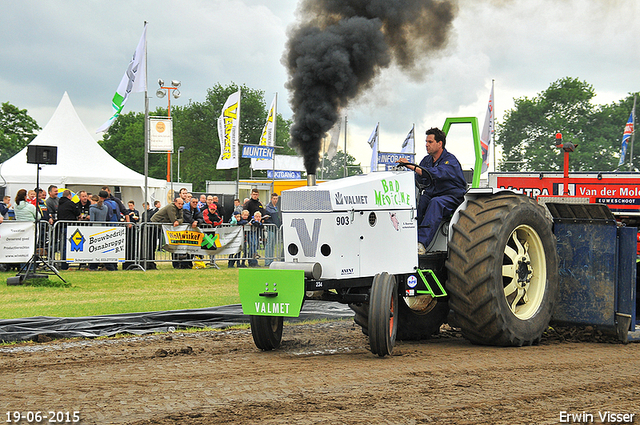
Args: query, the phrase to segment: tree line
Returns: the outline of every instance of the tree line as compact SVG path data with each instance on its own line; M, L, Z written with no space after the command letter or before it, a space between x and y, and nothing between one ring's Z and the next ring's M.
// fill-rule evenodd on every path
M570 171L611 171L616 169L619 163L623 131L633 107L634 93L617 102L606 105L597 105L591 102L596 95L593 85L575 78L565 77L554 82L544 91L532 98L524 97L514 99L514 108L506 111L503 122L496 127L496 145L502 146L502 159L499 163L499 170L504 171L562 171L564 152L556 148L555 134L560 131L565 142L569 141L579 146L570 156ZM625 164L620 169L627 172L630 153L628 149Z
M616 169L619 161L622 134L633 105L633 92L622 100L606 105L597 105L592 102L596 94L592 85L576 78L566 77L554 82L545 90L532 98L524 97L514 99L514 107L506 112L503 121L496 126L495 141L503 152L498 168L503 171L561 171L563 163L563 155L560 149L554 149L556 132L562 132L564 140L578 145L570 160L571 171L610 171ZM204 191L206 181L235 181L237 170L216 170L220 149L217 128L217 119L228 96L240 89L242 93L240 143L258 144L267 116L267 104L263 91L233 84L225 86L218 84L207 90L204 102L190 102L184 106L172 106L171 113L174 126L174 150L183 145L185 149L180 156L180 181L193 183L194 191ZM144 173L144 113L130 112L120 115L99 143L111 155L125 165L140 173ZM0 109L0 162L4 162L25 147L41 129L27 111L5 102ZM277 154L294 155L295 151L288 146L291 121L278 114L276 122L276 136ZM344 152L339 152L333 159L322 161L323 167L317 174L325 179L338 178L344 175ZM167 173L167 154L149 154L149 176L165 180ZM250 159L240 158L240 178L266 177L266 171L250 171ZM351 155L347 154L348 175L362 172ZM172 155L173 182L177 181L177 154ZM158 107L149 116L167 116L167 109Z
M172 157L173 181L177 181L177 148L184 145L185 149L180 156L180 181L193 183L194 191L206 191L206 181L236 181L237 169L219 170L215 168L220 154L220 146L217 127L217 119L227 98L240 89L241 95L240 143L258 145L268 114L268 105L263 91L234 84L223 86L218 84L208 90L204 102L190 102L184 106L172 106L171 113L174 129L174 153ZM144 114L131 112L120 116L107 132L100 144L110 154L125 165L141 173L144 171ZM292 121L277 113L276 122L276 146L282 147L275 150L277 155L295 155L296 151L288 146L290 138L289 131ZM167 154L149 154L149 176L165 180L167 173ZM267 177L265 169L251 171L249 158L240 158L240 179ZM345 157L336 155L335 159L325 164L327 178L342 177L343 166L337 162ZM167 116L167 109L158 107L150 116ZM347 156L348 165L354 165L355 157Z

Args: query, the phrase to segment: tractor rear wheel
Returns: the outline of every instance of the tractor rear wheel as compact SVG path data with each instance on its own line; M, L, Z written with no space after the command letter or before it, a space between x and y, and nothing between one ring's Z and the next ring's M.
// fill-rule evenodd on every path
M382 357L391 354L395 343L398 323L397 321L398 299L397 282L394 276L384 272L374 277L371 290L371 296L368 322L369 340L372 353Z
M548 326L552 312L558 284L558 263L555 243L550 220L545 217L544 209L529 197L511 193L503 193L468 201L466 208L461 211L458 223L454 224L446 266L449 272L447 287L450 297L449 303L462 329L463 335L473 343L504 346L518 346L536 344Z
M250 325L253 339L256 346L263 351L267 351L275 349L279 347L281 342L283 329L283 317L279 316L258 316L252 315L250 318Z

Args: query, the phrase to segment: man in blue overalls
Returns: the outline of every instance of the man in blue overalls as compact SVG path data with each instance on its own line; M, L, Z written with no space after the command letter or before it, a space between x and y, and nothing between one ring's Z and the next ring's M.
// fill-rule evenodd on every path
M423 158L419 165L427 170L428 176L423 176L423 170L413 165L407 165L408 168L416 172L416 179L417 183L428 186L421 191L418 206L418 255L423 255L436 233L439 225L444 216L451 215L462 202L467 188L467 184L463 174L461 166L456 157L445 149L446 136L439 128L431 128L426 133L426 147L428 155ZM404 157L398 161L403 164L408 162Z

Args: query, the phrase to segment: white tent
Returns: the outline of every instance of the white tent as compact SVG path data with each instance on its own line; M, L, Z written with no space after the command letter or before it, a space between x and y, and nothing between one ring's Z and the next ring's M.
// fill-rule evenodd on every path
M125 205L127 201L134 199L137 209L141 209L144 194L145 176L130 169L109 155L94 139L80 120L66 91L51 119L30 145L57 146L57 165L41 165L40 178L40 186L46 190L50 184L76 191L83 190L96 194L102 186L109 186L113 192L119 193ZM37 165L27 163L27 147L0 165L0 182L5 188L5 193L13 198L19 189L34 189L36 184ZM167 183L163 180L148 178L149 201L160 200L164 206L166 202Z

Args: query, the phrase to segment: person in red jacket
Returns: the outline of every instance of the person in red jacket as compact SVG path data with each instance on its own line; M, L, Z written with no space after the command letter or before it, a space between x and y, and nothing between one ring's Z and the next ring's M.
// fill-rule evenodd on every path
M221 224L223 220L218 213L216 203L209 203L205 208L202 213L205 223L217 227Z

